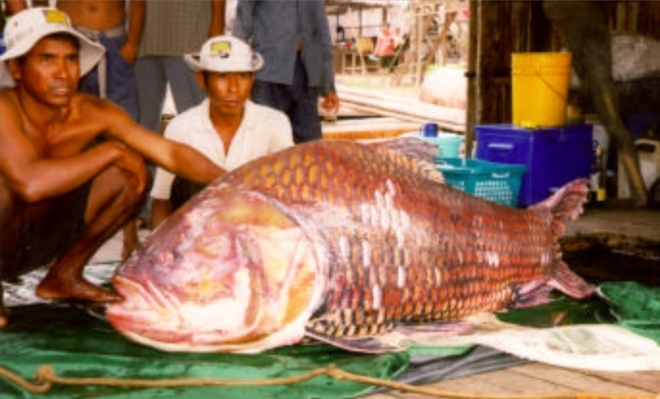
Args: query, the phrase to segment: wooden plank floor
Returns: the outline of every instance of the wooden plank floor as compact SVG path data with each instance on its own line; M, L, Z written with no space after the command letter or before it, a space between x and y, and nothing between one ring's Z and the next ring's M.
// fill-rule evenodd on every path
M603 372L562 368L540 363L530 363L530 364L453 379L442 381L428 386L437 389L462 394L467 398L476 395L494 395L507 396L527 395L531 398L550 395L571 394L575 397L604 397L611 396L649 398L660 398L660 371L622 372ZM368 399L411 399L428 398L433 396L397 391L364 396Z

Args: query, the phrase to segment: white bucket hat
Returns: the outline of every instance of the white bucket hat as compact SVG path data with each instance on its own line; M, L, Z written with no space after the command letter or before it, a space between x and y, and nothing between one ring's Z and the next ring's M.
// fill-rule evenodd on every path
M63 11L54 8L34 7L20 12L8 19L4 32L4 38L6 46L6 52L0 56L0 61L5 61L19 57L27 53L43 37L56 33L67 33L77 38L80 43L80 76L86 74L100 61L104 54L105 50L102 46L93 42L72 28L69 18Z
M200 53L190 53L185 55L184 60L190 68L196 71L229 72L253 72L261 69L264 63L263 57L252 49L247 43L235 37L223 35L214 37L207 40L202 47Z

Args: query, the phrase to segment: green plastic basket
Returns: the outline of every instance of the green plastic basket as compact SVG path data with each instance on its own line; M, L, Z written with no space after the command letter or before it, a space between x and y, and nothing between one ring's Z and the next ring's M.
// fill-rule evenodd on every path
M526 165L519 165L503 164L463 158L439 158L435 163L437 169L442 172L447 183L451 186L489 201L508 206L514 207L518 206L521 181L523 175L527 170Z
M444 158L450 158L459 157L461 146L464 140L464 137L460 135L451 133L440 132L436 137L432 137L418 136L423 139L437 146L440 150L439 157Z

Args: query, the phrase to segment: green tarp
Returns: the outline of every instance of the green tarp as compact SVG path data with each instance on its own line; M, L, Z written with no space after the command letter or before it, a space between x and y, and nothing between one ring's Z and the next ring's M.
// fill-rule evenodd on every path
M408 352L377 355L354 354L325 345L302 345L274 350L258 355L200 354L165 353L130 342L116 332L104 321L90 316L88 312L78 308L40 304L11 308L12 323L0 332L0 366L30 380L38 368L46 364L52 365L58 375L69 377L98 377L166 380L188 378L257 379L297 376L312 370L326 367L331 363L345 370L364 375L386 379L395 379L410 368L410 357L431 353L435 356L458 355L469 351L471 347L449 348L413 348ZM634 283L610 283L600 286L610 305L596 297L586 301L576 301L566 298L536 308L507 313L499 316L504 321L527 325L552 326L561 314L562 323L606 323L617 322L660 343L660 289L644 287ZM200 398L349 398L370 392L373 387L348 381L340 381L324 376L300 384L268 387L217 387L149 389L98 387L72 387L54 386L47 396L31 394L0 377L0 399L45 397L59 399L86 398L140 399L149 398L195 399Z
M332 348L326 345L297 346L275 350L259 355L199 354L164 353L129 342L117 333L106 323L89 316L83 311L72 308L54 308L45 304L12 309L13 324L0 333L0 365L26 378L31 378L40 365L51 364L59 375L69 377L90 377L152 379L211 378L228 379L257 379L296 376L332 363L345 370L376 377L390 379L406 369L408 362L408 353L393 353L381 355L359 355ZM320 377L297 385L266 387L214 387L155 389L131 389L96 387L54 387L48 394L47 398L111 398L115 399L160 398L184 399L215 398L346 398L368 391L371 387L350 382L336 381L328 377ZM31 398L44 396L28 393L0 381L0 398Z
M599 286L599 290L602 296L608 301L612 312L617 317L617 324L640 335L653 339L656 343L660 344L660 288L656 287L652 288L648 287L632 282L624 282L620 283L604 283Z

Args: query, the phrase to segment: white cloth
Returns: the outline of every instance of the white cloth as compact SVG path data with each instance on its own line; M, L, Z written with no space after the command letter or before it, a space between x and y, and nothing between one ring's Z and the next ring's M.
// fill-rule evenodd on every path
M214 128L210 119L208 97L200 104L173 118L169 123L164 133L165 137L170 140L187 144L199 151L220 167L228 171L236 168L259 157L273 153L293 145L293 139L291 126L286 114L271 108L256 104L248 100L246 104L243 119L232 141L228 153L225 149L222 141ZM156 171L151 196L156 199L169 199L171 188L175 175L168 171L159 167Z
M521 358L565 367L607 371L627 371L660 370L660 346L652 340L615 325L603 324L586 324L540 328L525 327L502 322L492 314L478 314L467 319L476 329L468 334L456 334L398 337L394 334L390 339L390 344L407 346L413 344L420 346L459 346L477 344L488 346Z

